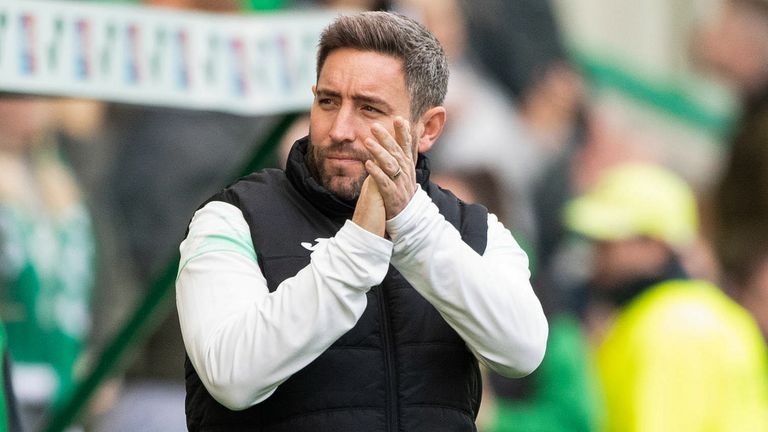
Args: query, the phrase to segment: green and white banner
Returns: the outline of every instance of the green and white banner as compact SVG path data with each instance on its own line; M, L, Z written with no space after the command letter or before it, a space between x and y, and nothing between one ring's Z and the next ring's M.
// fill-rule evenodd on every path
M108 101L224 111L243 114L264 114L306 109L311 102L311 87L315 79L315 53L320 32L336 15L330 12L288 13L257 15L220 15L125 5L29 0L0 0L0 91L99 99Z

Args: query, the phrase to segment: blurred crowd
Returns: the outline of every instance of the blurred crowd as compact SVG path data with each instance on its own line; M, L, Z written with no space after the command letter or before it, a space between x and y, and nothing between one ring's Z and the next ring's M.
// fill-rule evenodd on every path
M530 256L533 285L549 316L550 334L545 362L529 377L512 380L486 373L484 401L477 427L482 431L768 431L768 42L768 0L722 0L690 35L688 55L698 69L728 83L741 103L731 129L721 139L724 150L706 172L672 140L661 142L626 116L616 102L598 96L568 50L552 3L541 0L146 0L150 6L242 13L310 7L395 10L423 22L441 41L452 63L447 105L449 119L444 133L429 155L435 181L466 201L483 203L505 223ZM201 202L234 179L280 118L4 94L0 96L0 311L6 399L0 410L12 430L37 430L51 409L71 397L74 388L162 271L172 262L190 216ZM183 344L172 307L165 318L124 363L120 373L103 383L73 430L114 431L184 431ZM307 133L308 121L301 117L290 127L270 165L279 166L290 143Z

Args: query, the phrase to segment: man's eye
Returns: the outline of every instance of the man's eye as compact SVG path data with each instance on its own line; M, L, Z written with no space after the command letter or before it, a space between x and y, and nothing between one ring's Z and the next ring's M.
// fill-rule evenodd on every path
M365 105L361 108L365 111L366 111L374 113L382 113L382 111L375 108L369 105Z
M322 98L318 100L318 103L321 105L325 105L333 103L331 102L333 101L329 98Z

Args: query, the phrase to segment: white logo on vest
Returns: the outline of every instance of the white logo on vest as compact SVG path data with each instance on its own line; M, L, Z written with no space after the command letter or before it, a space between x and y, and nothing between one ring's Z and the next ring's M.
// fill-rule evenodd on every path
M316 238L314 241L317 243L313 244L309 242L303 242L302 241L301 246L310 251L314 251L318 249L319 247L331 239L325 238Z

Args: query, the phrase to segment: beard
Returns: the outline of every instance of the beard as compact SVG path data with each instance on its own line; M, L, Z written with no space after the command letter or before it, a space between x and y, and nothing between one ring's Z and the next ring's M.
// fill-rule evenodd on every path
M319 147L314 145L310 137L307 155L307 162L310 173L324 188L343 200L353 201L358 198L364 182L368 175L367 171L364 166L365 161L372 158L368 152L353 148L353 144L344 142L340 143L334 142L326 147ZM348 169L328 167L327 161L330 154L336 155L343 154L347 157L359 160L361 165L361 171L357 173L352 172Z
M312 131L310 126L309 133L309 140L307 154L307 162L310 173L324 188L343 200L354 201L359 197L364 181L368 177L368 173L364 166L365 161L373 158L368 151L355 148L353 143L345 142L332 142L328 147L319 147L314 145L311 139ZM329 168L327 162L329 155L343 155L347 158L359 160L361 171L357 174L350 172L350 168ZM411 139L413 143L418 143L418 136L412 130Z

